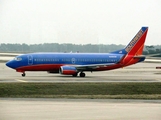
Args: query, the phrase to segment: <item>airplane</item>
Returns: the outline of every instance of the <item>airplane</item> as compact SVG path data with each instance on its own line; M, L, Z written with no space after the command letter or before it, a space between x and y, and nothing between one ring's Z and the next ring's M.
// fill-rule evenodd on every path
M125 67L145 60L145 56L143 55L142 54L146 37L148 29L148 27L142 27L139 31L125 48L113 52L107 53L46 53L32 53L20 55L11 60L6 63L6 66L16 70L17 72L21 72L23 77L26 75L25 71L46 71L49 73L59 73L65 75L72 75L73 77L77 77L79 73L80 78L81 77L85 77L85 73L83 72L89 71L91 72L96 71L100 71L111 70Z

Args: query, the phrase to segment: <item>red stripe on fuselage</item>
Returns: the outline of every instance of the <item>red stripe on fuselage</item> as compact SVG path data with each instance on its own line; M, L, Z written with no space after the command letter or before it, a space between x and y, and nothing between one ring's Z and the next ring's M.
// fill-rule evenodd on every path
M24 66L17 68L16 67L16 71L20 72L29 71L46 71L59 70L60 66L64 65L62 64L40 64L38 65L34 65Z
M16 71L18 72L33 71L58 71L60 67L64 65L65 64L39 64L41 65L36 65L24 66L17 68ZM101 67L96 69L93 69L93 71L101 71L114 69L118 68L123 67L121 64L118 64L114 65L105 67ZM86 71L85 69L84 71Z

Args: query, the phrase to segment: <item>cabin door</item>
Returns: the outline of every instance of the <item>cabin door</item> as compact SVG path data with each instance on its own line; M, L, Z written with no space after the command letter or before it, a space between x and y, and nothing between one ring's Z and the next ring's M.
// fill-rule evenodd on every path
M28 64L31 65L33 64L33 58L30 54L28 57Z

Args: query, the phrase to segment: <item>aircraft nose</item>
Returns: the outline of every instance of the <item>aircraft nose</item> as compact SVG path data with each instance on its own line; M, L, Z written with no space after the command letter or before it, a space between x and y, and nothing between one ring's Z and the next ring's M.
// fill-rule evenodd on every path
M6 66L11 67L9 68L14 68L13 63L12 61L8 61L6 64Z

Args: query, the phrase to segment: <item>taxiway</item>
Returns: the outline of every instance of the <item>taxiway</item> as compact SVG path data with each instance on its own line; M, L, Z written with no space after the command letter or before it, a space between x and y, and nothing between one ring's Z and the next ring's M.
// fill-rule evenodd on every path
M0 119L5 120L110 120L146 120L160 120L161 118L161 100L128 100L96 99L38 99L10 98L2 98L4 99L0 99Z
M0 98L0 119L5 120L33 120L31 119L38 120L45 120L43 119L50 120L56 119L63 120L106 120L104 119L120 120L124 119L129 120L145 120L143 119L150 120L161 120L161 100L123 100L117 99L119 100L105 99L50 99L36 98L38 99L32 98ZM141 63L137 64L121 69L114 70L110 71L86 73L88 75L84 78L77 77L67 76L56 74L49 74L46 72L26 72L27 76L25 77L21 77L21 74L16 72L16 71L6 67L4 63L0 63L0 82L42 82L65 82L63 83L70 82L161 82L161 69L156 69L156 66L160 66L160 63Z
M68 76L64 75L56 74L49 74L46 72L26 72L26 77L22 77L21 74L12 69L11 69L6 66L5 67L5 63L0 63L0 82L161 82L161 71L160 69L156 69L156 66L160 66L161 64L159 63L140 63L127 67L119 69L108 71L95 72L91 73L90 72L86 72L86 76L85 78Z

